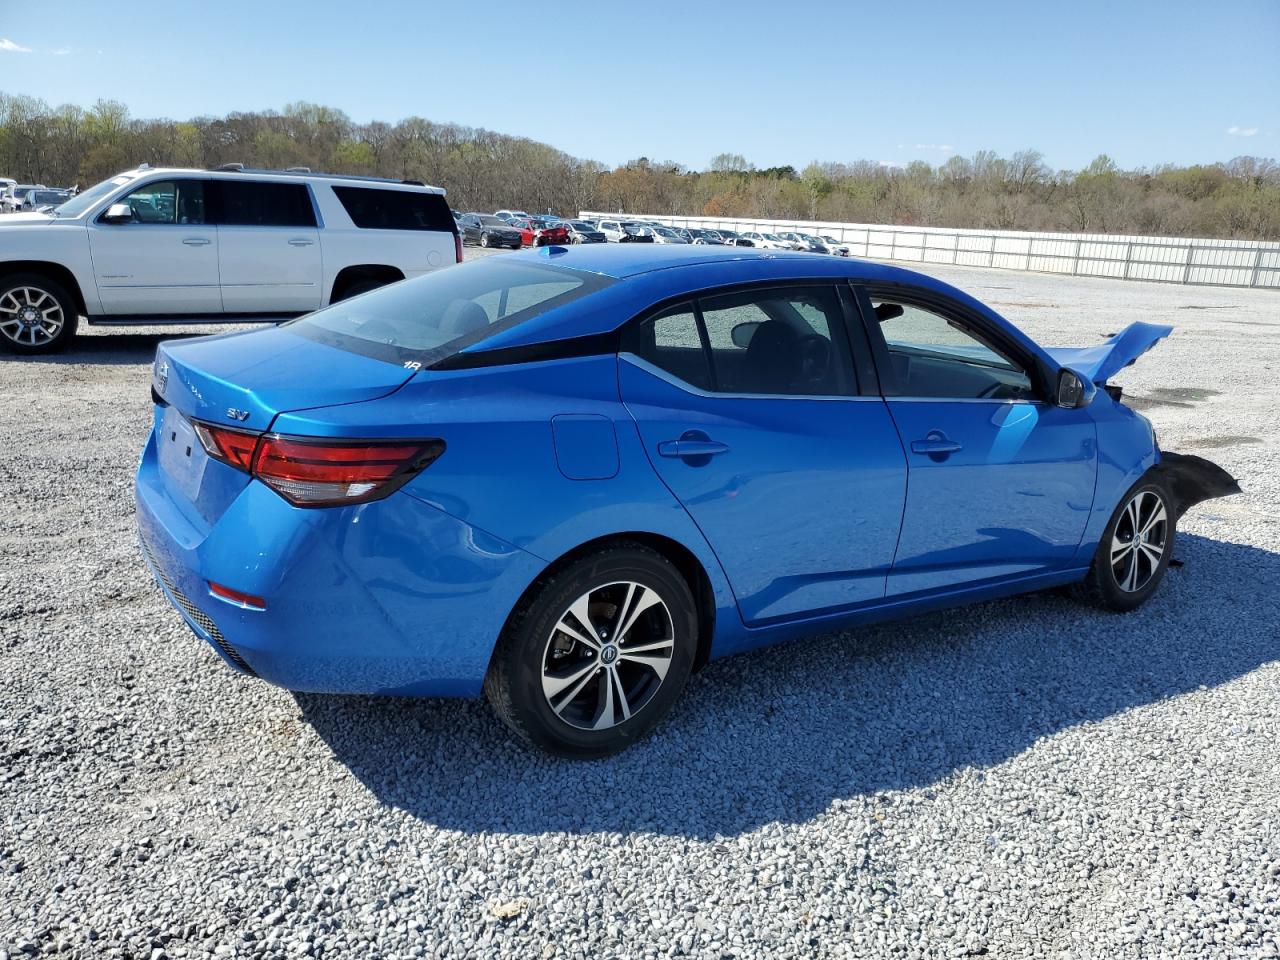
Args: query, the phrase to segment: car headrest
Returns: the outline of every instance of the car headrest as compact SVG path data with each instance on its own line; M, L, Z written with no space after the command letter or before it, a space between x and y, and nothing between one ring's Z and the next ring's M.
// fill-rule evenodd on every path
M488 315L480 305L470 300L454 300L444 310L439 325L440 332L451 337L459 337L487 327L489 323Z

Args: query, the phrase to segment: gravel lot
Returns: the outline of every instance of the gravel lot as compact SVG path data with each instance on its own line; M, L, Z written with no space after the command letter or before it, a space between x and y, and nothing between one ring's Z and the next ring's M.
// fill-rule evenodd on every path
M148 367L159 334L92 332L61 358L0 363L0 821L0 960L34 954L141 957L756 957L1280 957L1280 386L1280 295L948 268L934 272L993 304L1045 343L1088 344L1138 318L1173 322L1178 332L1120 379L1168 448L1211 456L1241 479L1245 495L1199 506L1183 522L1177 558L1158 596L1134 616L1103 615L1056 594L988 604L717 662L700 674L659 734L620 757L589 764L560 763L518 749L482 703L298 696L232 674L190 633L154 587L135 548L131 474L149 422Z

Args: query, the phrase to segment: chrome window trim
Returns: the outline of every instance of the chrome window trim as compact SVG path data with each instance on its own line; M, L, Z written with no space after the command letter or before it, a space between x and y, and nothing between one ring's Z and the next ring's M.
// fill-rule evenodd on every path
M627 351L618 352L618 359L626 361L690 395L711 399L764 399L798 401L818 400L823 401L867 401L883 403L885 398L878 396L854 395L767 394L759 393L732 393L705 391L676 377L639 356Z

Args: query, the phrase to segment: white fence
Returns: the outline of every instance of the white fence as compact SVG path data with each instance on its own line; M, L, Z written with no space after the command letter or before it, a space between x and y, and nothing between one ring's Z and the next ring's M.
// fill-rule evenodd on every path
M767 233L794 232L828 235L849 246L852 255L873 259L971 266L1174 283L1280 289L1280 242L974 230L824 222L685 217L629 214L625 216L677 226ZM581 217L618 219L618 214L583 211Z

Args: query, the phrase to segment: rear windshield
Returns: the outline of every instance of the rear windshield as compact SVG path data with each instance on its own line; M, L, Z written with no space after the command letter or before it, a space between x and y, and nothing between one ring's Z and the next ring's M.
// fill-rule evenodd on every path
M424 191L398 190L342 186L334 186L333 190L357 228L368 229L412 230L456 232L456 224L444 195Z
M399 282L339 303L283 325L292 332L355 353L398 364L418 363L425 368L504 330L612 284L612 278L506 257L493 257L439 270L415 279Z

